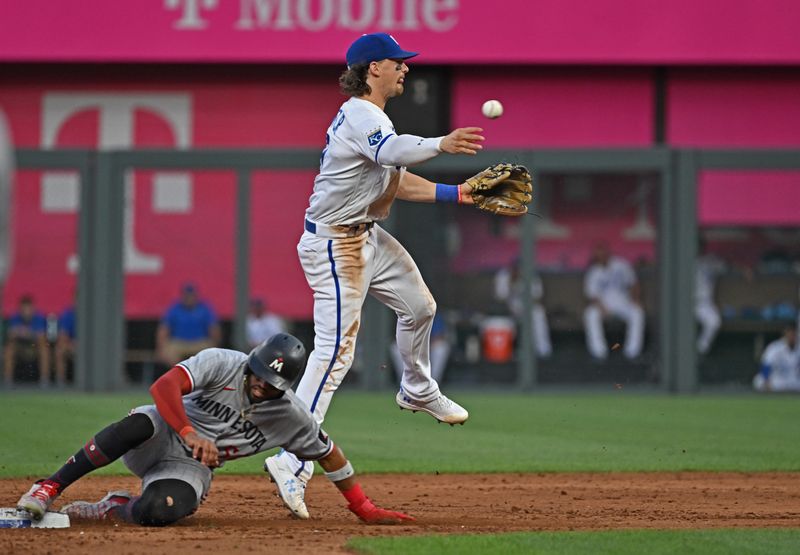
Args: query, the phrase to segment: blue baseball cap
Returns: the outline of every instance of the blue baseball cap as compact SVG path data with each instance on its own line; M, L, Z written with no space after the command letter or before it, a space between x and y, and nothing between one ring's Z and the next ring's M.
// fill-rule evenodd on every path
M181 288L181 292L184 294L193 294L197 292L197 288L195 284L191 282L188 282L183 284Z
M353 42L347 51L346 56L346 61L348 68L361 63L368 63L385 59L407 59L418 55L418 53L403 50L398 43L391 35L384 33L373 33L371 34L364 34Z

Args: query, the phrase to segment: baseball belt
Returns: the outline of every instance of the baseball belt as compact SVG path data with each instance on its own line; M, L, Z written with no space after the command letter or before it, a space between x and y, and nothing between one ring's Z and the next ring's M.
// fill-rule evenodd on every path
M327 238L339 238L356 237L370 230L373 226L375 222L365 222L357 224L347 225L334 225L334 226L312 222L305 218L304 223L305 230L320 237Z

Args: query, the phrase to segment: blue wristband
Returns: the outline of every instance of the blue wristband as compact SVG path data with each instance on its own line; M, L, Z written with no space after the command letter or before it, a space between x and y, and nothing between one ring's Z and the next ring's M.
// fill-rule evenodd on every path
M436 202L449 203L459 203L459 185L452 185L437 183L436 184L435 198Z

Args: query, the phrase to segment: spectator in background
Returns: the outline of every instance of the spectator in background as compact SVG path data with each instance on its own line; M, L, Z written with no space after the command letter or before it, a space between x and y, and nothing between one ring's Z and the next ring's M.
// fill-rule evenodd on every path
M47 324L45 316L36 309L33 299L30 295L23 295L19 301L18 312L12 315L8 323L7 339L4 350L4 383L7 389L13 387L14 375L16 364L21 361L27 364L32 364L38 361L39 371L39 385L45 389L50 383L50 356L46 333Z
M216 314L208 304L199 299L197 289L194 284L188 283L182 286L180 299L169 308L163 317L157 329L156 346L156 354L158 359L170 368L179 362L207 348L217 347L221 339L221 331Z
M797 341L797 330L792 326L786 326L781 337L768 345L762 355L760 372L753 378L753 387L758 391L800 391L800 352Z
M604 244L599 244L594 248L592 263L584 278L584 292L589 303L584 312L584 323L588 350L595 359L602 360L607 358L609 351L603 327L603 321L613 316L622 319L627 327L623 353L627 359L634 359L641 355L643 346L645 319L640 299L640 289L637 277L630 263L622 258L611 255L609 247Z
M286 322L279 316L273 313L269 312L267 305L263 299L257 298L253 298L250 303L250 310L246 319L246 338L250 349L254 348L261 343L275 335L282 333L288 333L288 328Z
M705 241L700 239L698 246L698 257L696 263L695 313L700 329L697 340L697 350L702 356L708 353L721 325L722 318L719 310L715 303L715 294L716 284L720 276L726 272L736 270L750 283L754 278L753 269L743 265L732 264L715 254L708 252Z
M700 331L697 340L697 350L702 355L707 354L716 335L721 325L721 316L714 300L715 285L718 278L726 269L726 264L722 259L715 255L707 252L703 241L701 241L699 247L700 254L696 262L695 314L700 327Z
M494 294L496 299L507 304L510 312L514 316L518 323L521 322L523 309L523 291L524 283L520 274L520 259L515 259L509 267L501 268L494 277ZM530 294L532 302L532 308L533 344L539 357L544 358L550 357L552 353L549 328L544 307L541 303L543 295L543 288L542 279L537 275L533 275L530 281Z
M430 353L431 377L440 384L448 362L451 350L451 340L446 322L442 316L437 313L434 317L432 325L430 343ZM401 380L404 370L402 358L396 342L393 342L391 349L391 355L398 379Z
M74 305L68 307L59 315L58 322L58 332L55 347L55 366L56 382L59 387L64 387L66 383L67 370L68 362L74 359L76 332L76 316Z

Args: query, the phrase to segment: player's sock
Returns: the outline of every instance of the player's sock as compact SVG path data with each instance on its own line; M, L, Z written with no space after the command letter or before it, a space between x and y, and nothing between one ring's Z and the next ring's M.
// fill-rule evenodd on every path
M107 518L114 521L127 522L127 523L138 524L138 522L134 516L133 512L135 504L139 502L142 496L138 496L132 498L128 503L111 508L108 513Z
M152 422L146 414L135 413L105 428L97 434L79 450L55 473L49 479L57 483L61 491L86 474L96 469L107 465L116 460L130 450L152 437L154 430Z

